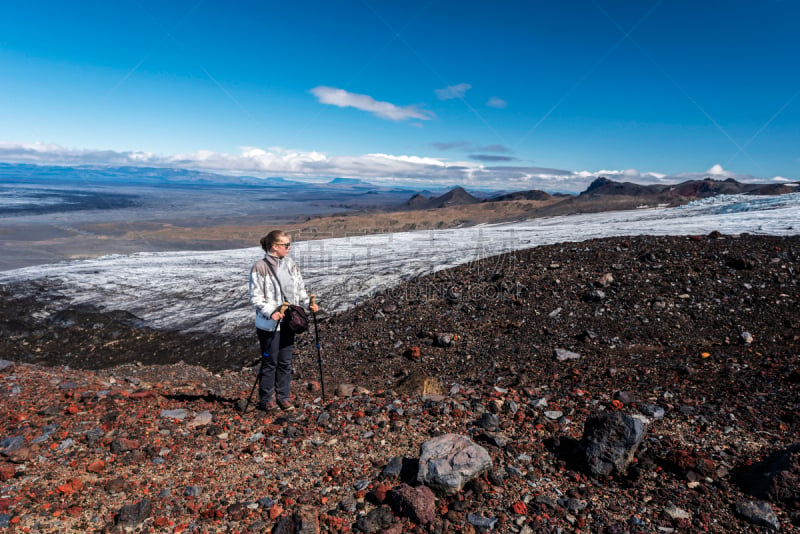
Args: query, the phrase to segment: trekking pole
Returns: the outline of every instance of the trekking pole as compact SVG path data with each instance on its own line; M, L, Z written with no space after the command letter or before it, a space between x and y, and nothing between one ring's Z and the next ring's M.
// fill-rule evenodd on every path
M242 415L246 414L250 402L254 392L256 388L260 382L263 370L264 359L270 355L262 353L260 360L259 372L258 373L255 381L252 387L244 408L242 411ZM278 311L283 315L288 307L290 303L284 302ZM272 332L272 336L274 336L280 323L280 320L278 320Z
M314 324L315 337L320 377L320 381L322 394L322 399L324 403L325 400L325 392L323 370L321 355L320 351L321 347L319 339L319 335L316 314L312 308L312 316ZM316 296L312 294L310 297L310 306L314 306L316 301Z

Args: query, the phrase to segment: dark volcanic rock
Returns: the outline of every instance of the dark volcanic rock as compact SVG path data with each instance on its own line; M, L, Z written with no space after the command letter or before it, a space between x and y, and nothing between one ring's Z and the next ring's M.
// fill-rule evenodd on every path
M392 510L387 504L371 510L367 515L359 519L356 524L356 529L367 534L373 534L387 528L392 524L394 517Z
M584 427L582 445L586 451L586 465L589 472L592 476L608 476L614 474L624 474L627 470L633 459L636 450L644 437L644 429L642 424L639 420L619 412L615 412L588 417Z
M280 518L272 530L272 534L317 534L320 532L318 511L313 506L301 506L298 510L291 514Z
M795 443L789 447L774 452L762 461L740 470L739 479L742 488L747 492L757 497L796 508L800 508L800 443Z
M143 522L152 515L152 506L149 500L145 498L135 504L126 505L121 508L115 518L115 523L127 527L135 527Z

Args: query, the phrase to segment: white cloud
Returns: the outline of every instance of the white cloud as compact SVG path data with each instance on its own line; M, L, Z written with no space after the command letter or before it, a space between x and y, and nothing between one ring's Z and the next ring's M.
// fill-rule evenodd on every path
M67 165L144 165L155 164L158 158L149 152L142 152L130 151L120 152L105 150L69 149L53 143L14 143L0 141L0 160L16 162L45 163Z
M351 93L346 90L323 86L319 86L309 90L321 103L342 107L350 107L369 112L381 118L398 121L412 119L429 120L435 117L433 112L422 109L417 106L398 106L389 102L378 101L368 95Z
M708 175L717 176L726 176L730 173L727 173L720 164L716 164L706 171Z
M360 178L377 184L418 186L422 188L457 185L475 188L513 190L539 189L551 192L565 192L578 193L586 189L592 181L601 176L617 181L630 181L642 184L667 184L708 177L730 176L742 182L763 182L767 180L726 171L717 165L705 172L689 172L670 175L653 172L641 172L635 169L587 171L505 165L489 165L473 161L452 161L447 159L414 155L398 155L377 153L349 156L331 156L319 151L293 150L277 147L266 148L242 147L239 153L223 153L206 150L170 155L159 155L148 152L119 152L108 150L74 150L56 144L36 143L12 143L0 141L0 161L49 165L96 166L128 166L188 169L235 175L259 177L277 176L308 181L320 181L333 177ZM771 178L779 182L787 179L780 177Z
M487 101L486 106L501 109L505 109L507 106L507 102L499 97L492 97Z
M461 83L456 85L447 87L443 89L436 89L435 92L439 100L459 99L463 98L466 92L473 87L469 84L465 83Z
M729 178L745 183L752 183L757 182L762 183L766 181L764 178L757 177L747 174L738 173L724 169L720 164L715 164L705 171L699 172L683 172L672 175L667 178L673 181L698 180L709 178L716 180L723 180ZM770 178L766 180L775 180L775 178Z

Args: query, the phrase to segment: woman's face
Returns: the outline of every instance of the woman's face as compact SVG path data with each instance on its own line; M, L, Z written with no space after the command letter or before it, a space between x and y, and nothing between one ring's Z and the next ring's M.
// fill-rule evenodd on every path
M282 258L288 255L291 244L291 239L287 236L281 236L272 246L271 250L274 255L280 258Z

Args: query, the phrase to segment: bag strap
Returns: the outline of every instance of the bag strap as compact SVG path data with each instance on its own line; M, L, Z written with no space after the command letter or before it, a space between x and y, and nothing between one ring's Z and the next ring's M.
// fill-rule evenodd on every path
M264 261L270 271L277 282L281 293L281 297L283 302L288 302L283 291L281 282L271 264L266 259L262 261Z

